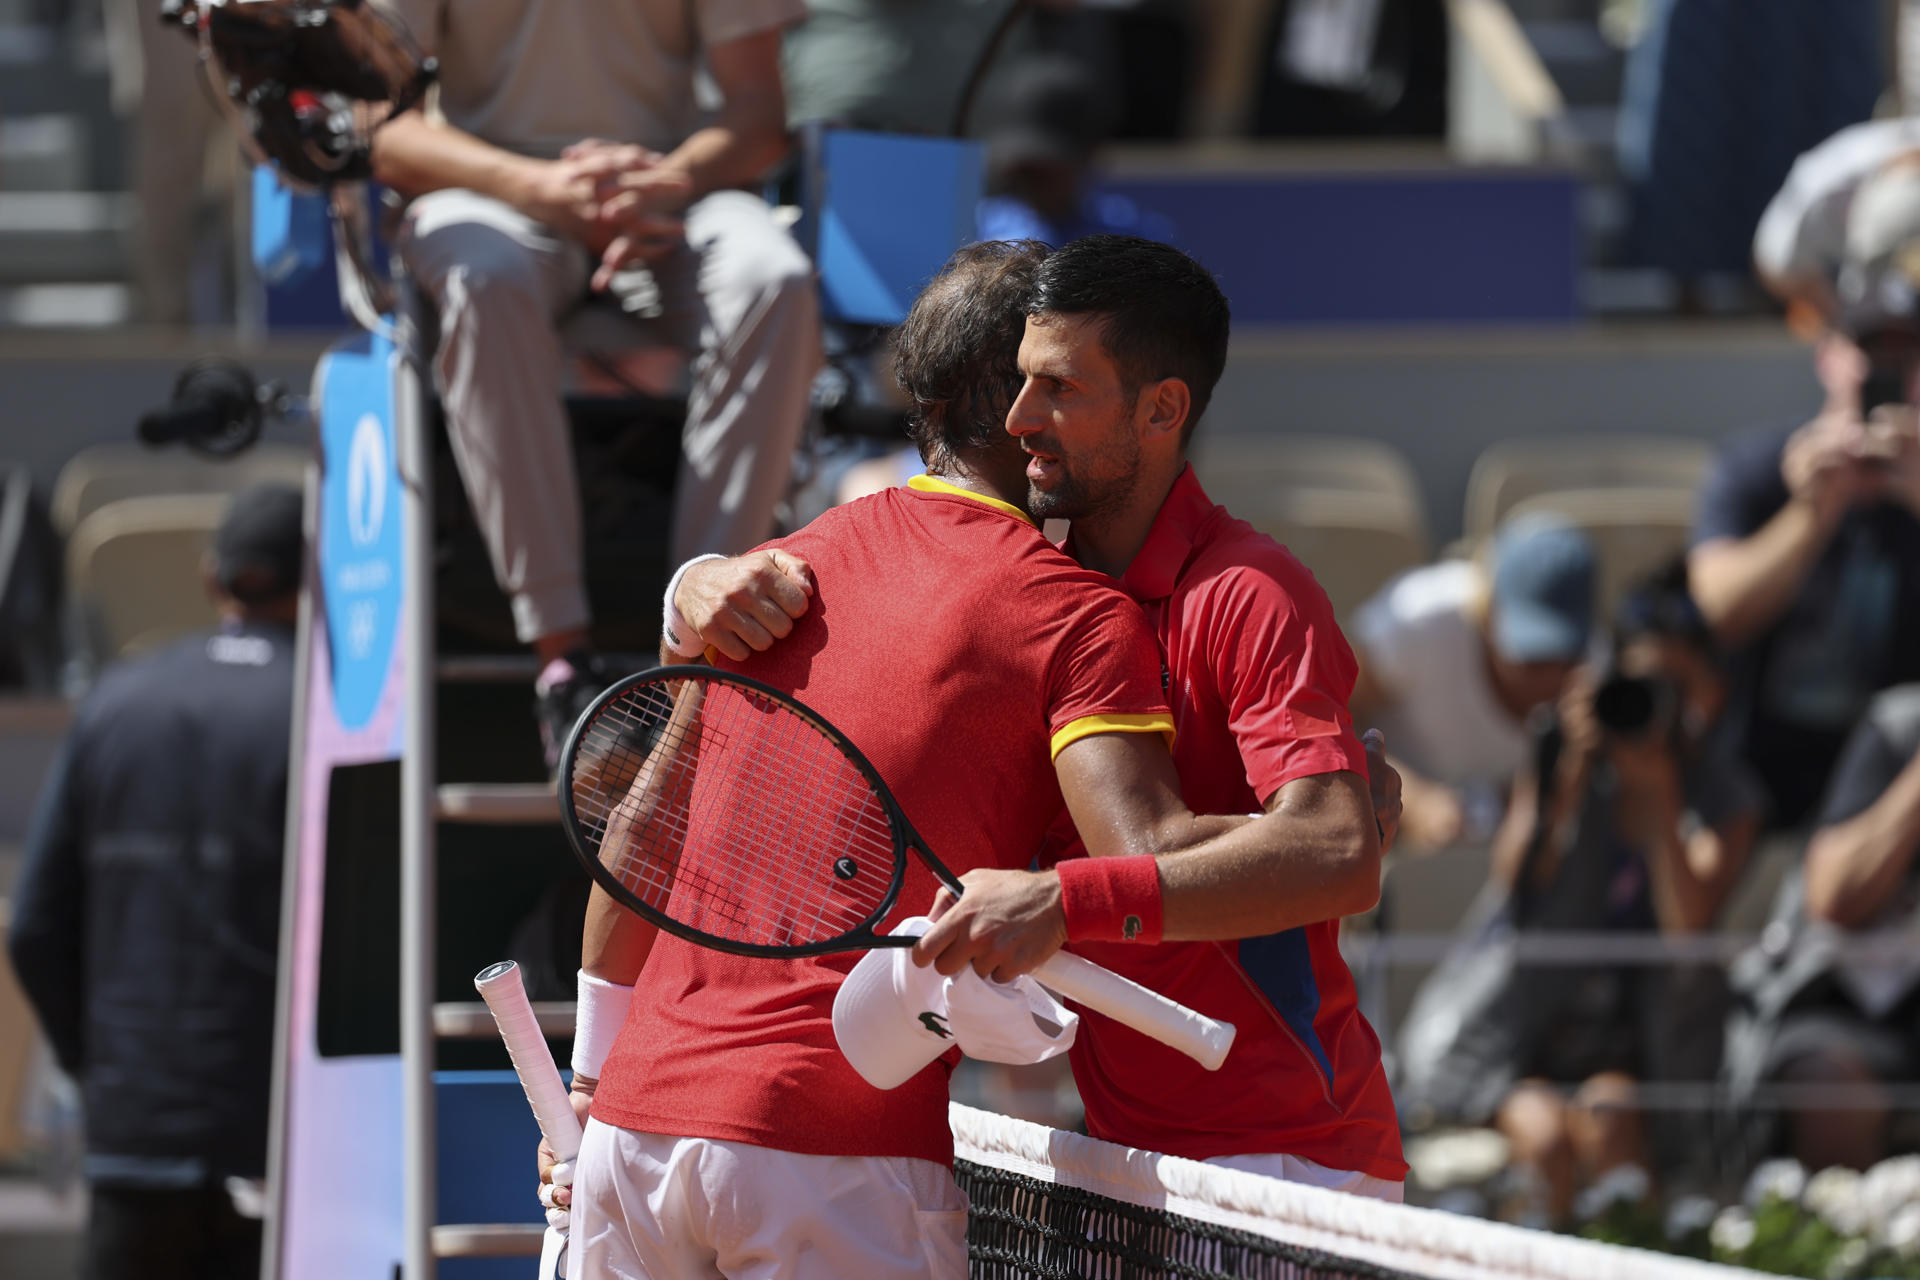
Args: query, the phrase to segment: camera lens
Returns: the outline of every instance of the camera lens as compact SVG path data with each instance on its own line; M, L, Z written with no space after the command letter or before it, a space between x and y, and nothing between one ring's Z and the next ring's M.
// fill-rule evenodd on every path
M1662 689L1656 681L1646 678L1615 674L1610 676L1596 689L1593 700L1594 717L1606 731L1630 736L1644 733L1654 722L1662 705Z

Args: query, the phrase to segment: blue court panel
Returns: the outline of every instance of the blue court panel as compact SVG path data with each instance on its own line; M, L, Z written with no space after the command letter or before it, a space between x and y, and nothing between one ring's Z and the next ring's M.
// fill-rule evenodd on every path
M545 1223L534 1195L537 1181L533 1156L539 1140L538 1128L516 1076L510 1071L436 1071L438 1223ZM537 1268L535 1258L449 1259L439 1263L440 1280L528 1280Z
M903 320L914 297L956 248L972 240L976 206L983 192L983 149L975 142L831 130L821 134L817 173L820 187L802 233L818 267L823 315L829 320L892 326Z
M1580 316L1578 182L1570 173L1432 168L1358 174L1301 172L1253 175L1155 175L1105 181L1101 186L1171 220L1175 242L1213 270L1232 303L1235 325L1478 325L1569 322Z

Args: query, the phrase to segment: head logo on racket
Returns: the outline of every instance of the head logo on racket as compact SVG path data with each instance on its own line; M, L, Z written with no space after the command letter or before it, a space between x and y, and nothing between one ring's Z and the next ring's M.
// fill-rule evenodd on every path
M854 859L848 856L841 856L834 861L833 868L835 875L843 881L850 881L858 875L860 869Z

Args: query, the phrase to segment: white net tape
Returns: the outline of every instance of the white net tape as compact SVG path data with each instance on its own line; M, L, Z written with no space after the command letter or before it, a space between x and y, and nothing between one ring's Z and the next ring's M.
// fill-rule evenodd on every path
M1436 1280L1486 1280L1490 1277L1566 1280L1720 1280L1757 1273L1338 1193L1124 1147L955 1104L949 1109L958 1160L1152 1210L1265 1237L1296 1248L1389 1271Z

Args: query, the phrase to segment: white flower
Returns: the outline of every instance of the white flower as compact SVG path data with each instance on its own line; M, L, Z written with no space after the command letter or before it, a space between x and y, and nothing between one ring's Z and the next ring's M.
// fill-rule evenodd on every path
M1802 1196L1802 1204L1841 1235L1850 1236L1864 1233L1867 1226L1867 1212L1861 1196L1863 1176L1852 1169L1837 1166L1821 1170L1810 1178Z
M1575 1217L1581 1221L1592 1221L1603 1215L1616 1203L1638 1203L1646 1198L1651 1188L1650 1178L1645 1169L1636 1164L1622 1164L1608 1171L1579 1193L1574 1205Z
M1842 1244L1829 1259L1824 1273L1828 1280L1845 1280L1860 1273L1867 1263L1871 1255L1871 1247L1865 1239L1854 1238Z
M1920 1203L1908 1203L1895 1210L1890 1217L1880 1235L1880 1242L1903 1258L1912 1258L1920 1255Z
M1803 1166L1796 1160L1789 1158L1767 1160L1753 1171L1746 1183L1742 1199L1747 1208L1758 1208L1768 1198L1777 1198L1790 1203L1797 1203L1806 1187L1807 1175Z
M1670 1205L1664 1220L1664 1232L1668 1241L1679 1241L1701 1229L1709 1227L1719 1210L1716 1201L1710 1197L1696 1194L1680 1196Z
M1884 1160L1867 1171L1863 1179L1860 1194L1869 1225L1876 1238L1884 1238L1894 1216L1903 1207L1920 1201L1920 1156L1903 1156Z
M1733 1206L1722 1210L1713 1220L1709 1233L1710 1242L1717 1252L1730 1255L1739 1255L1754 1243L1756 1229L1752 1217L1744 1208Z

